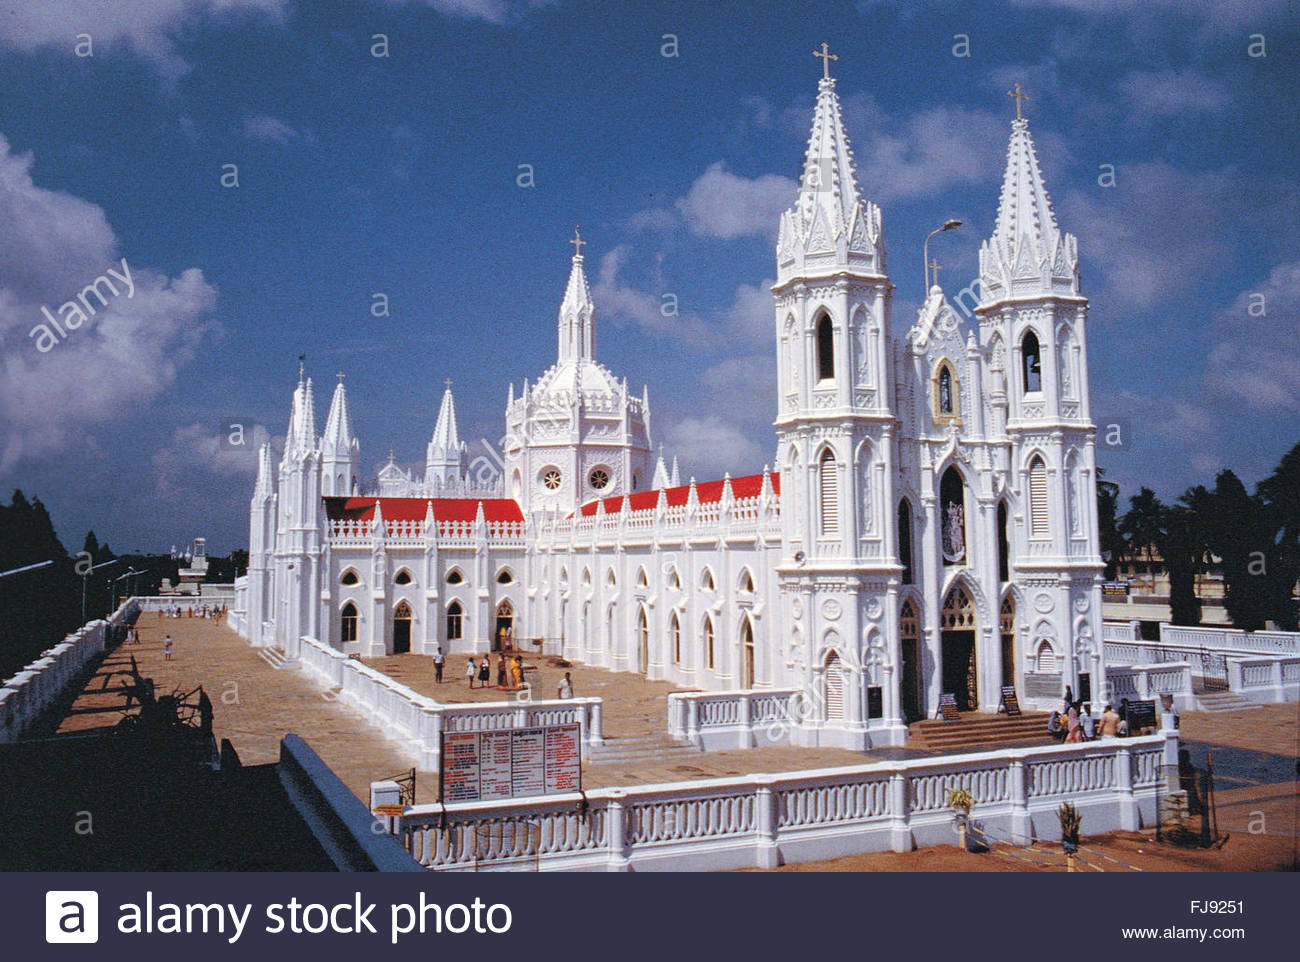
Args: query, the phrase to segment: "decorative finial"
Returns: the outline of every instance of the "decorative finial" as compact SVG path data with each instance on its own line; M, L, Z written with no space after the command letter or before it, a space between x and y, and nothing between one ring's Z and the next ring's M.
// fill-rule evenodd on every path
M393 464L395 460L395 456L394 449L390 446L388 458L389 464Z
M341 384L345 377L345 373L340 371L336 375Z
M579 228L575 225L575 238L569 242L575 246L575 257L581 257L581 252L580 248L587 243L580 238Z
M1022 120L1022 102L1029 99L1022 91L1019 82L1014 83L1014 90L1007 92L1007 95L1016 99L1017 120Z
M299 361L300 363L299 367L300 383L303 381L305 369L305 362L306 354L299 354Z
M824 75L824 79L830 79L829 68L829 62L832 60L838 60L838 56L830 53L828 43L824 42L821 45L821 52L813 51L814 56L823 59Z
M452 379L448 378L444 380L445 389L450 390L452 383Z

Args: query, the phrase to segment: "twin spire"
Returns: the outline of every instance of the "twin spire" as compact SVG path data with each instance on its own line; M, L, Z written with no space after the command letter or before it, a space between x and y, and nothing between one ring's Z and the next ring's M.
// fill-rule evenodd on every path
M583 359L595 361L595 340L594 307L584 269L584 260L580 250L587 242L581 240L579 230L575 227L575 237L571 242L575 247L570 276L559 312L558 325L558 361Z

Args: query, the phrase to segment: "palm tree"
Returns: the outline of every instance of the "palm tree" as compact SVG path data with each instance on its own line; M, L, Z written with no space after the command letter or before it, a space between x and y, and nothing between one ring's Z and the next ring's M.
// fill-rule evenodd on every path
M1119 531L1128 544L1128 555L1136 562L1141 554L1145 554L1146 569L1149 574L1153 563L1152 549L1156 546L1157 536L1161 528L1161 517L1165 508L1151 489L1143 486L1138 494L1130 497L1130 509L1119 521Z

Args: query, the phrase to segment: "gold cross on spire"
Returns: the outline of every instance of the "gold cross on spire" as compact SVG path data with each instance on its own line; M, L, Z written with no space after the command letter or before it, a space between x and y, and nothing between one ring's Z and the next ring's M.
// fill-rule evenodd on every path
M828 43L824 42L821 45L821 51L814 51L813 56L823 59L824 75L824 79L830 79L829 68L829 62L832 60L838 60L838 56L834 54L829 53Z
M1022 102L1029 99L1022 91L1019 82L1014 83L1014 90L1007 92L1007 95L1016 99L1017 120L1022 120Z
M581 252L580 248L587 243L580 238L579 228L575 226L575 238L569 242L575 246L575 257L581 257Z

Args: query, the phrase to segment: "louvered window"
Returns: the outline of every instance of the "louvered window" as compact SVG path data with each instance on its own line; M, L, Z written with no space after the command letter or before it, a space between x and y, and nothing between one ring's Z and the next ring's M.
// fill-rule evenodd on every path
M837 465L833 454L829 449L823 452L819 465L821 524L821 535L832 536L839 534L839 501Z
M1029 483L1030 537L1036 539L1045 539L1050 537L1050 528L1048 514L1048 492L1047 471L1041 458L1035 458L1030 467Z
M826 720L842 720L844 716L844 681L842 667L839 657L835 652L831 652L826 659L825 668L825 692Z

